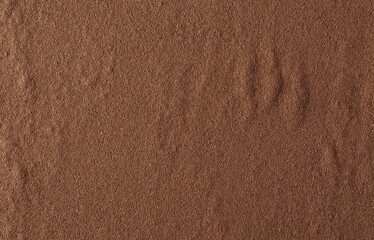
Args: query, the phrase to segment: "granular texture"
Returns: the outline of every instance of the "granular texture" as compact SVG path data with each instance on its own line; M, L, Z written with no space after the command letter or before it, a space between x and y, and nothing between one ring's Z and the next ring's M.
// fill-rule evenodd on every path
M140 0L0 0L0 240L54 240L197 239L270 240L275 239L374 240L374 2L370 0Z

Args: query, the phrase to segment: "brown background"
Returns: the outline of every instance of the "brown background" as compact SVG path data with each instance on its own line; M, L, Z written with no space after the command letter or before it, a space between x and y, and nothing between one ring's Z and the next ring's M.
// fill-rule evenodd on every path
M226 1L210 0L169 1L39 0L1 0L0 5L1 53L0 62L0 239L251 239L374 239L373 156L374 149L373 0Z

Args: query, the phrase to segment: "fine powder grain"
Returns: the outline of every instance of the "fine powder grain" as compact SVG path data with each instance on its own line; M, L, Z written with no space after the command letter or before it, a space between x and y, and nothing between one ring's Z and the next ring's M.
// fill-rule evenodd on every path
M78 0L0 0L0 240L124 240L131 239L182 240L186 239L281 240L374 240L374 2L370 0L200 0Z

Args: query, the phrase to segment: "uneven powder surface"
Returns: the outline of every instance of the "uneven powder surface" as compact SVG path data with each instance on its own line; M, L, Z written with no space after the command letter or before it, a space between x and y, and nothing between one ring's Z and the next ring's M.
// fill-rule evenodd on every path
M0 0L0 240L28 240L198 239L276 239L369 240L374 238L374 2L370 0L200 0L78 0Z

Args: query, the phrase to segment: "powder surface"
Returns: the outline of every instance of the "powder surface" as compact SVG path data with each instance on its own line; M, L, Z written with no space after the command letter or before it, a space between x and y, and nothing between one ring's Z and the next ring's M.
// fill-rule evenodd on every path
M239 1L219 0L131 0L66 0L62 1L32 0L1 0L0 8L0 240L24 240L200 239L279 239L368 240L374 238L374 8L372 0L243 0Z

